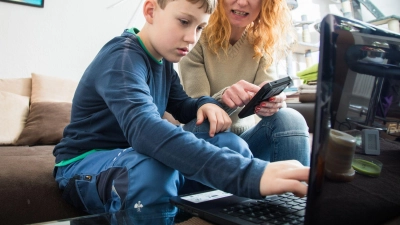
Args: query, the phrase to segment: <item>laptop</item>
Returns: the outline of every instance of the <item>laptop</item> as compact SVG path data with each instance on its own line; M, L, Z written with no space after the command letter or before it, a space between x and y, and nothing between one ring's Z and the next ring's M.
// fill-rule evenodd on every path
M383 224L387 221L400 217L400 143L389 133L387 139L381 139L381 148L380 155L372 156L384 163L380 176L374 178L356 173L352 181L344 182L331 181L325 174L325 157L327 143L331 128L342 132L367 129L376 129L385 134L385 119L377 123L380 96L386 93L384 85L396 83L400 78L400 35L381 28L376 27L363 22L335 15L329 14L320 23L320 44L319 61L313 137L311 157L309 183L307 197L299 198L290 193L279 195L268 196L261 200L250 199L236 196L218 190L214 190L173 197L169 201L178 208L215 224L238 224L242 225L261 224ZM391 121L397 121L400 127L400 114L394 114ZM355 154L364 155L358 146ZM392 106L396 109L398 102L394 102Z

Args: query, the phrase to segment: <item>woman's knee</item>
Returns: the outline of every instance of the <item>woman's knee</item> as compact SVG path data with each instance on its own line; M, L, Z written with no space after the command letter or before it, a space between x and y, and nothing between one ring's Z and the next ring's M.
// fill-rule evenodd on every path
M282 108L277 112L277 116L284 118L291 118L299 120L304 120L304 118L302 114L296 110L292 108Z
M273 121L274 125L278 128L284 128L284 130L303 130L308 131L308 127L305 119L302 114L297 111L297 110L290 108L282 108L276 113L271 117L264 117L262 120L269 122Z

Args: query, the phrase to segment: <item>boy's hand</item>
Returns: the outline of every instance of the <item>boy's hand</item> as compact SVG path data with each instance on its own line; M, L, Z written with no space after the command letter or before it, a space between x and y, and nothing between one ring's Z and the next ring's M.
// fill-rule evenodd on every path
M267 165L261 178L260 185L260 194L264 196L274 194L281 194L287 192L293 192L296 196L301 197L305 196L307 194L308 186L304 182L308 183L309 173L309 168L302 165L299 161L295 160L288 160L284 161L271 162Z
M208 119L210 125L210 129L209 133L210 137L215 137L213 136L217 133L226 131L231 125L232 121L229 116L223 109L216 105L211 103L208 103L203 105L198 109L197 114L197 120L196 125L199 125L204 122L205 119Z
M237 107L241 107L248 103L255 94L256 93L257 93L260 88L259 86L253 84L243 80L241 80L227 88L222 95L222 100L225 104L226 105L231 108Z

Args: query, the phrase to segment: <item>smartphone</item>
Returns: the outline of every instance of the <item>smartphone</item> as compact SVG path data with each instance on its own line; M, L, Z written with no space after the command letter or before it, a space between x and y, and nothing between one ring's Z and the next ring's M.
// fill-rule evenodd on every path
M254 114L255 107L261 102L263 101L267 101L270 97L275 96L279 94L292 83L292 79L288 76L283 78L282 78L265 84L256 94L250 101L249 103L245 105L245 106L238 115L240 119L251 115Z

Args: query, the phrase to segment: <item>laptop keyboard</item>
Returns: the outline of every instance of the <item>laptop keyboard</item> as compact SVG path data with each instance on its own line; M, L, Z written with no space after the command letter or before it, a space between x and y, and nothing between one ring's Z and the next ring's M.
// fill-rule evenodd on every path
M223 209L222 210L223 213L240 218L246 220L255 224L265 225L276 224L303 224L304 222L305 211L306 201L306 197L300 198L295 196L291 193L288 193L280 195L269 196L264 199L251 202L242 203L237 205L233 205Z

